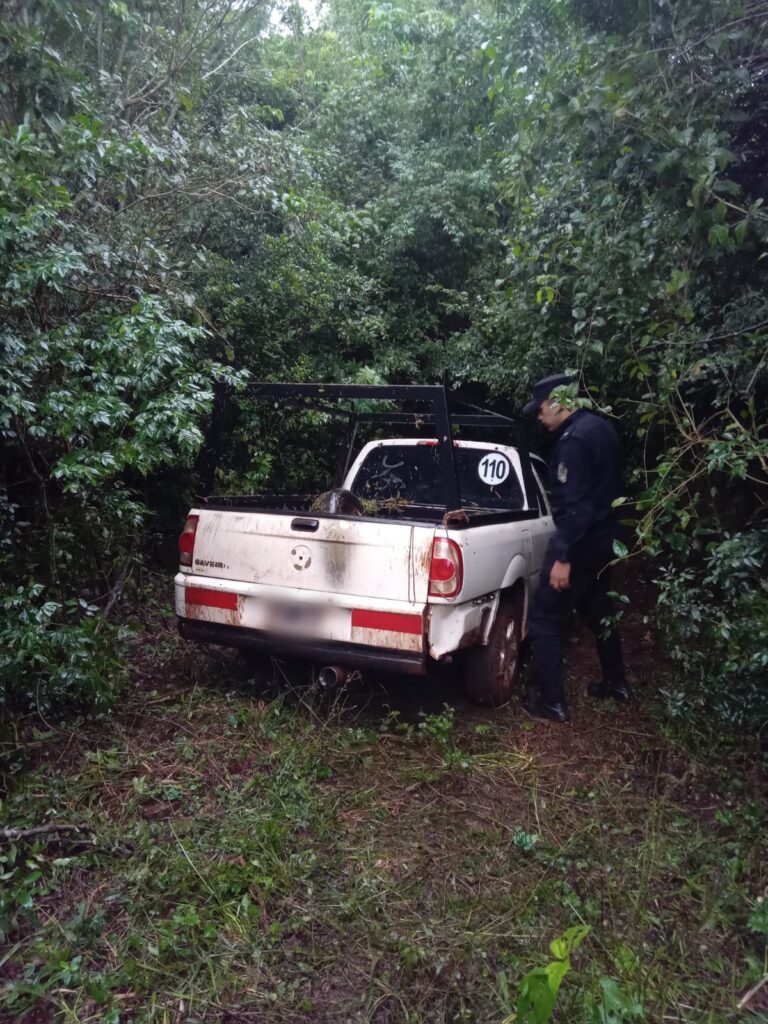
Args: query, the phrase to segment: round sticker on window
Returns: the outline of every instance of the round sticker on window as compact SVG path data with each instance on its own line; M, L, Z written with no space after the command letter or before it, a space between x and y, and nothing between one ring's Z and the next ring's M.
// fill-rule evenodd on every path
M506 456L498 452L490 452L481 459L478 466L478 474L483 483L492 486L503 483L509 475L510 471L510 462Z

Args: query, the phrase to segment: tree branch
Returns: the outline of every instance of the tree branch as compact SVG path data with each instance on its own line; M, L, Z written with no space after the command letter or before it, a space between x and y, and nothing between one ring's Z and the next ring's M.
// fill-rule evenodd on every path
M240 44L235 50L216 67L202 76L202 80L204 81L222 69L227 64L246 46L258 40L259 36L255 36Z

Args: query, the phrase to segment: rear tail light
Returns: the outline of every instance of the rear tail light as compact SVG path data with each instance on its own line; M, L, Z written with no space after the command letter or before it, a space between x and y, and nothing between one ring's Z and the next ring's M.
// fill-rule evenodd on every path
M196 532L199 516L195 515L188 516L183 530L179 539L179 561L181 566L191 567L193 563L193 556Z
M429 596L454 597L460 592L463 582L463 560L460 547L456 542L447 538L438 537L433 540L429 579Z

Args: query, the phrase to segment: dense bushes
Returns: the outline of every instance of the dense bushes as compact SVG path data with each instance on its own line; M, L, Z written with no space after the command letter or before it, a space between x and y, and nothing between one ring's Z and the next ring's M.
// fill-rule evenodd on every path
M637 501L638 542L661 566L662 620L682 673L668 688L673 707L705 705L734 722L761 721L765 674L766 598L755 560L766 518L768 361L766 121L766 0L623 3L621 17L598 0L532 0L516 5L410 0L371 8L334 0L320 29L309 31L291 6L285 34L269 34L258 2L87 4L68 2L5 5L0 43L13 77L0 101L0 202L3 218L0 270L3 477L0 492L0 571L16 615L19 650L42 607L39 666L68 663L68 695L79 670L64 653L77 632L108 654L108 629L94 626L128 574L153 511L169 517L167 495L194 487L198 451L217 442L224 473L267 483L283 470L260 439L243 436L244 419L223 439L209 418L214 380L238 374L303 379L439 380L518 405L535 378L569 365L582 371L601 405L611 407L628 446L630 500ZM5 677L26 704L44 688Z
M692 715L714 713L719 720L735 726L754 726L762 730L768 720L768 590L764 577L764 568L768 560L768 539L765 532L736 534L710 544L702 558L689 568L674 566L661 570L659 582L660 621L669 655L680 672L666 681L663 690L671 715L690 721Z
M32 584L2 598L0 627L0 707L7 703L11 709L32 708L42 715L80 710L105 711L126 681L126 667L122 645L126 631L107 622L99 615L99 608L82 599L71 599L62 603L47 599L42 584Z
M375 228L363 249L371 262L382 251L378 276L385 280L394 246L399 278L420 275L419 323L407 305L403 318L424 346L424 363L458 383L482 380L497 397L522 400L532 379L570 365L582 371L602 407L610 406L627 443L629 487L638 517L636 550L651 552L661 570L662 627L681 672L668 689L673 707L706 708L733 723L762 723L766 716L766 603L755 540L765 528L768 487L766 264L762 257L768 236L765 112L768 102L763 51L768 22L766 4L735 5L717 0L706 4L628 4L608 35L605 4L529 3L469 17L461 3L437 18L425 3L380 7L366 30L345 36L360 50L355 81L374 81L380 115L378 146L368 140L365 159L376 153L383 180L364 200ZM391 299L401 307L411 299L407 287ZM492 206L481 199L491 182Z

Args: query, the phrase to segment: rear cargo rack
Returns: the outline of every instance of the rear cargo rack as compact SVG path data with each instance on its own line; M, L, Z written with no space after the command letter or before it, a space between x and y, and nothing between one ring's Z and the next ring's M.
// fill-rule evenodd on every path
M228 399L239 397L275 402L278 407L297 406L348 418L350 429L348 451L343 476L348 472L360 424L394 424L413 427L434 426L437 439L437 451L443 487L443 502L435 506L445 513L460 510L462 506L459 482L454 455L453 426L505 427L511 429L521 465L526 511L537 509L537 499L529 452L527 434L524 423L490 410L481 409L455 398L454 403L474 410L469 413L452 413L449 409L447 392L443 385L377 385L250 382L236 392L228 385L217 388L217 404L220 414ZM399 403L419 403L427 407L424 412L386 411L379 412L363 411L341 407L331 403L367 401L389 401ZM299 496L271 496L273 509ZM240 499L209 498L210 505L226 500L227 504L254 500L244 496Z

